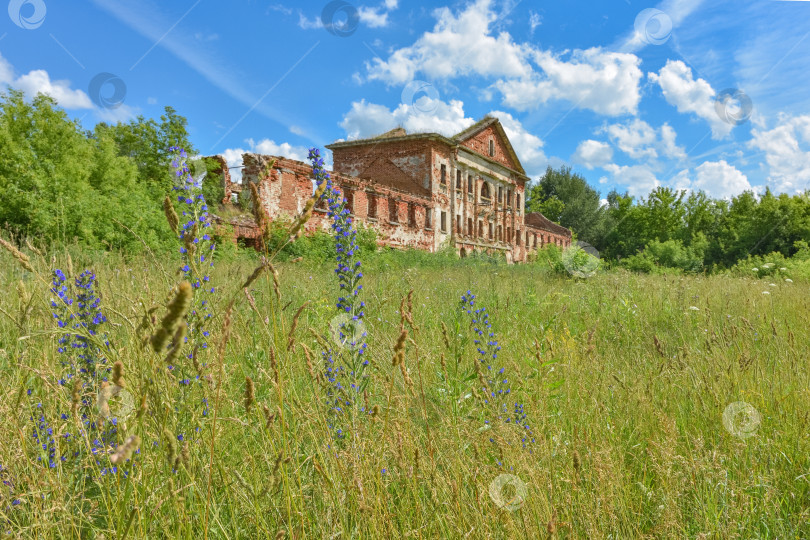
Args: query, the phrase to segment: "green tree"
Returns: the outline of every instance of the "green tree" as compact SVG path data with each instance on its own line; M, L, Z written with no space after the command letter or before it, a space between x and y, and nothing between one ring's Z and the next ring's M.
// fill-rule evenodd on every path
M601 244L604 230L605 209L601 207L599 192L592 189L581 175L571 172L571 167L562 166L558 171L549 166L543 176L528 189L526 200L526 212L540 212L550 219L559 223L575 232L578 238L593 245Z
M77 121L71 120L52 98L40 94L27 103L20 91L11 90L0 95L0 188L4 195L0 199L0 225L21 236L34 236L52 243L78 242L92 248L137 251L143 249L142 240L155 249L164 248L171 235L158 205L154 204L146 187L138 182L138 170L132 158L121 156L116 142L109 133L100 132L96 137L89 138Z
M137 166L139 181L147 185L153 200L162 200L171 190L174 178L169 172L170 158L169 147L176 146L184 148L190 157L198 153L190 142L187 130L187 120L176 113L174 108L166 106L159 122L139 116L133 121L111 125L100 123L95 127L94 136L99 139L104 133L112 137L118 148L119 155L131 158Z

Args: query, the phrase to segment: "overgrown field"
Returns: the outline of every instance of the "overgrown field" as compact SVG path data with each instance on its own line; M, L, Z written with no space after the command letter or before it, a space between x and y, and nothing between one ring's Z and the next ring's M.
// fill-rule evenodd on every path
M336 286L331 265L280 263L278 297L269 271L249 286L252 303L240 287L258 263L247 258L217 265L210 278L216 287L209 348L199 354L202 393L209 409L192 420L198 429L173 442L179 400L193 396L175 393L163 357L141 342L156 331L177 281L176 261L110 256L68 261L64 253L30 262L45 281L20 267L3 251L0 327L0 460L2 533L9 537L199 538L288 537L302 538L401 537L668 538L797 538L810 536L810 345L807 334L810 294L807 283L724 277L646 276L614 271L583 280L555 277L540 265L509 266L469 260L412 268L405 257L380 257L364 267L367 377L365 414L354 418L343 439L336 439L324 398L322 350L329 345ZM104 354L107 367L120 360L125 390L111 398L107 427L116 417L116 445L137 434L141 448L112 469L111 450L64 434L79 432L70 385L58 384L65 368L51 302L50 268L69 269L93 268L110 347ZM509 400L522 405L533 441L521 444L508 424L487 421L475 366L478 357L470 320L458 307L468 289L476 293L475 306L485 306L499 350L497 360L512 388ZM220 357L226 306L233 299L229 339ZM139 329L148 309L159 306L152 322ZM311 375L303 345L310 349ZM402 320L401 307L414 321Z

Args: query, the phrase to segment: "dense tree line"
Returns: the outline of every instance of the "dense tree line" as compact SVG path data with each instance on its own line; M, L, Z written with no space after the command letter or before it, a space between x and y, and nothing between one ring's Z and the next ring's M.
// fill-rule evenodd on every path
M77 243L83 246L101 249L119 249L136 253L145 246L157 251L169 250L175 243L162 211L161 203L172 187L168 150L172 146L185 147L191 156L195 153L186 129L186 119L167 106L159 122L141 116L127 123L99 124L91 131L84 130L78 121L70 119L52 98L40 94L28 102L21 92L12 89L0 96L0 226L17 238L32 238L43 244Z
M603 204L599 193L590 187L583 177L565 166L558 169L548 168L546 172L527 192L526 211L541 211L551 219L571 229L578 239L594 246L602 258L636 270L646 270L655 265L698 271L730 267L749 256L759 256L776 253L789 258L803 248L810 239L810 196L806 193L802 195L773 194L769 189L759 196L747 191L729 200L713 199L701 191L688 193L664 187L655 188L648 196L635 200L632 196L613 191L607 195L607 204Z
M171 249L176 243L163 215L162 201L172 187L168 148L182 146L193 156L196 152L189 139L186 119L168 106L159 120L139 117L127 123L99 124L91 131L84 130L78 121L70 119L52 98L40 94L28 102L21 92L11 89L0 95L0 227L16 238L32 238L45 245L74 243L93 248L139 252L146 246L155 251ZM638 271L661 265L694 272L730 267L747 257L777 253L789 258L801 249L804 254L810 237L810 196L766 193L760 196L747 191L729 200L712 199L702 192L685 193L662 187L637 200L627 194L609 192L606 205L583 177L564 166L557 170L549 167L543 177L529 188L526 198L526 211L538 211L575 232L576 237L598 249L602 258ZM203 187L212 210L223 195L218 175L208 174Z

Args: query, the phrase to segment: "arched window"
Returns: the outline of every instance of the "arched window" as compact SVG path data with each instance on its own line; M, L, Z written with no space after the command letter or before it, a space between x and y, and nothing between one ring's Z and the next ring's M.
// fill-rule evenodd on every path
M490 157L494 156L495 154L495 149L494 140L490 139L489 142L489 153Z
M481 192L481 197L489 199L490 197L490 191L489 184L485 181L482 185Z

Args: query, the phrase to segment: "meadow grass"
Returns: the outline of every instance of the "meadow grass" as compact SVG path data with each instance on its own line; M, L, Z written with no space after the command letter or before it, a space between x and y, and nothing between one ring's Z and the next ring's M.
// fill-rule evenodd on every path
M135 410L119 419L119 432L140 437L140 449L118 473L101 476L94 465L78 473L68 466L46 467L32 441L36 413L43 412L57 436L73 429L58 413L71 408L70 391L56 384L61 368L48 282L36 277L70 265L64 251L43 259L28 251L34 274L3 253L0 304L0 465L0 533L11 538L219 538L268 537L323 538L516 538L810 538L810 346L807 335L810 292L805 281L774 283L753 278L650 276L613 271L582 280L554 276L538 264L509 266L482 261L438 259L435 265L410 266L410 254L381 255L365 263L364 293L370 380L364 398L373 414L353 426L351 444L336 444L323 404L320 351L335 313L333 267L309 262L278 264L279 295L270 272L263 273L245 294L241 286L258 264L251 256L217 264L210 277L219 289L205 371L210 412L185 451L161 432L171 411L159 380L163 358L152 351L138 327L151 307L157 326L178 280L176 261L74 252L71 263L77 274L87 266L95 271L111 348L108 361L120 361ZM512 443L500 425L485 430L478 409L477 380L464 380L477 360L468 322L459 315L459 299L468 289L475 292L478 304L487 307L515 400L523 404L536 441L526 449ZM741 401L757 410L759 423L737 417L723 425L724 410ZM412 290L413 328L402 320L403 299ZM233 299L228 338L220 357L226 306ZM393 361L398 340L405 350L398 366ZM293 331L293 319L305 301Z

